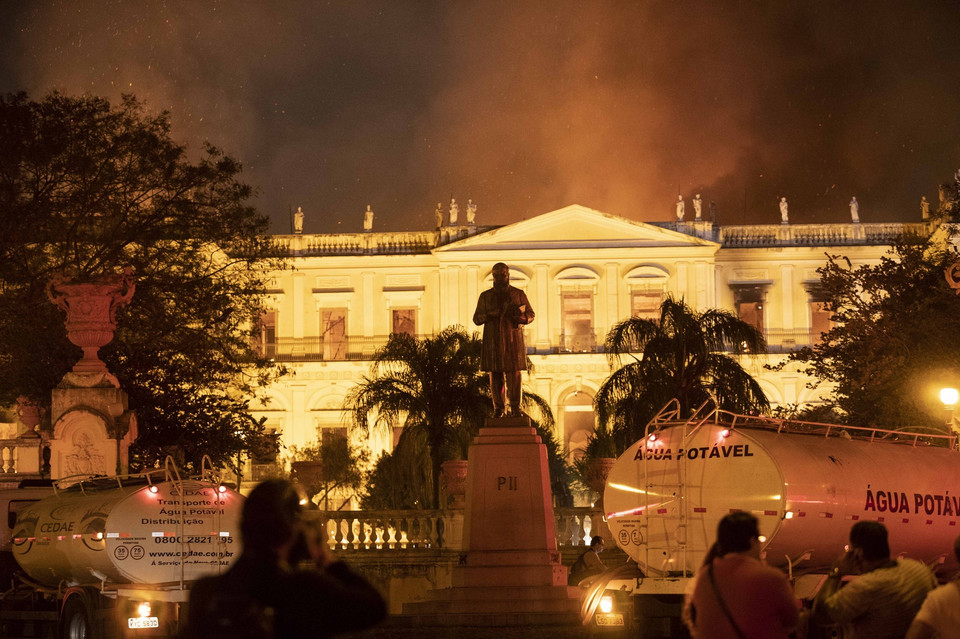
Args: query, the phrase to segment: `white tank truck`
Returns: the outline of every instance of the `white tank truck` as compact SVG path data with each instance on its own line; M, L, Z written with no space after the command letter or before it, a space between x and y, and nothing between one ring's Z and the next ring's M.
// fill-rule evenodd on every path
M638 623L641 636L685 636L679 617L683 595L714 540L719 519L734 510L748 511L758 516L764 560L792 577L797 598L811 598L847 543L850 527L858 520L878 520L886 526L893 556L908 556L928 563L942 580L958 569L951 548L960 531L960 458L956 436L799 422L731 414L705 403L691 419L679 419L679 405L674 400L647 425L644 437L621 455L609 473L603 497L604 514L613 539L632 561L598 576L586 594L582 611L585 625L627 628Z
M243 497L221 483L204 460L204 471L199 478L182 479L170 458L163 469L141 475L106 478L69 478L56 482L49 495L24 506L23 501L38 498L19 489L0 492L0 506L19 501L17 517L8 538L10 551L22 571L6 583L0 604L0 638L57 637L65 639L100 639L106 637L175 637L179 631L182 605L189 599L189 585L199 577L224 571L240 554L239 519Z

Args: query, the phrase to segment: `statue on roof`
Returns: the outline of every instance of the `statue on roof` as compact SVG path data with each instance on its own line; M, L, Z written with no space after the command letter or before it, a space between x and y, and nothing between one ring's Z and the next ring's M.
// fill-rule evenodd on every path
M456 226L459 212L459 207L456 202L454 198L451 198L449 213L449 224L452 226Z
M676 205L676 221L681 222L683 221L685 206L682 195L678 195L678 199Z
M474 225L477 207L477 203L474 203L472 199L468 199L467 211L466 215L468 225Z
M930 219L930 204L927 200L925 196L921 196L921 206L922 220L926 221Z
M372 210L371 205L368 204L365 212L364 213L363 227L365 232L370 232L372 229L374 217L374 213Z
M693 204L695 213L695 221L702 221L702 201L701 196L698 192L692 200Z
M853 196L849 204L850 211L852 223L856 224L860 224L859 213L859 205L855 196Z
M781 217L781 224L789 224L788 211L788 205L787 198L783 195L780 199L779 206Z
M299 205L296 212L294 215L294 234L301 234L303 230L304 212L303 214L302 209Z
M438 201L435 211L436 224L438 231L443 225L443 217L442 204Z

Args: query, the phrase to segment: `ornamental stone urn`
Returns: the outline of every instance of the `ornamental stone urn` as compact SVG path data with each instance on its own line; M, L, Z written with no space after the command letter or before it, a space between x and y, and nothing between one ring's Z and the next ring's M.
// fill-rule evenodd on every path
M128 268L122 275L109 275L84 281L76 281L63 277L52 279L47 286L47 293L50 300L67 315L65 324L69 341L83 349L83 357L74 365L72 372L79 374L88 373L107 373L106 364L98 357L98 349L112 341L116 325L116 311L131 300L136 285Z
M445 461L441 465L441 489L444 495L444 503L447 508L454 509L463 509L465 505L466 485L468 461L458 459Z

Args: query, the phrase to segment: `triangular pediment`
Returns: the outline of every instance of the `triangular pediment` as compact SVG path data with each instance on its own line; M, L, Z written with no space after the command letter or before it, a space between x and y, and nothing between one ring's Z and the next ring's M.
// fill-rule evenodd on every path
M566 207L525 220L484 232L437 248L436 252L491 250L623 248L658 247L693 247L716 246L714 242L691 235L641 222L637 222L578 205L571 205Z

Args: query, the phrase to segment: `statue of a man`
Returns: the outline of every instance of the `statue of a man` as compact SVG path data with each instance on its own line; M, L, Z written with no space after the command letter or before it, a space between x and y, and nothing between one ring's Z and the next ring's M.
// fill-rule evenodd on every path
M481 358L481 370L489 372L491 392L495 416L503 416L509 410L510 415L520 415L521 385L521 374L526 368L526 350L523 337L523 326L533 321L535 314L524 292L517 288L509 285L509 269L505 263L496 263L492 270L494 282L493 287L480 294L473 320L475 324L483 326ZM506 385L506 399L503 391Z
M472 201L472 199L468 199L467 211L466 215L468 225L474 225L477 207L477 204Z
M435 214L437 229L440 229L443 225L443 217L442 204L438 202L435 210Z
M925 196L921 196L921 206L922 220L924 221L929 220L930 216L930 204L927 200Z
M786 197L782 196L780 199L779 205L781 216L781 224L789 224L788 213L788 205Z
M676 205L676 218L677 222L682 222L684 217L685 205L683 200L682 195L678 195L678 199Z
M859 217L859 205L855 196L853 196L849 204L850 211L852 223L857 224L860 222Z
M302 212L302 208L298 206L298 208L294 216L294 232L297 234L301 234L303 230L304 213Z
M693 199L693 203L695 212L695 221L702 221L702 201L701 197L698 192Z
M363 225L364 231L368 232L372 230L373 223L374 217L374 213L372 210L371 205L367 205L366 211L364 212L364 216Z

